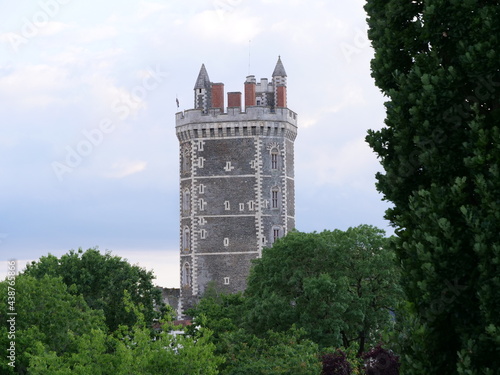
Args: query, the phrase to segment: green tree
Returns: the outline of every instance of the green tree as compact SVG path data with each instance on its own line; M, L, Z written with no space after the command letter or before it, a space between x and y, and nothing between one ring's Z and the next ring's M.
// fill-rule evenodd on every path
M30 357L29 375L127 375L132 374L155 375L218 375L218 367L224 359L214 354L215 345L210 342L211 331L203 328L195 330L193 335L180 334L176 335L169 333L169 329L175 329L168 322L164 322L164 330L151 338L151 331L145 322L144 317L139 308L131 302L130 294L126 293L124 299L124 304L129 312L136 316L136 322L133 327L122 326L112 334L96 329L87 334L73 337L77 350L72 353L58 354L38 345L37 349Z
M220 373L228 375L260 374L274 375L287 374L318 375L320 370L317 344L305 338L305 331L294 328L287 331L278 333L269 331L257 336L245 329L245 316L248 308L246 299L241 293L231 294L220 293L214 288L209 288L194 309L188 313L194 317L194 323L187 332L191 332L198 326L206 327L215 333L211 336L211 340L216 346L216 354L226 359L220 366Z
M242 293L226 294L218 292L214 287L209 285L204 295L194 308L188 311L188 315L194 317L195 321L214 332L213 339L217 343L221 335L226 332L235 331L243 327L243 323L246 310L246 301Z
M222 333L219 346L226 358L225 364L221 368L221 375L318 375L321 371L321 364L318 354L318 345L309 340L304 338L305 331L293 327L287 332L278 332L269 331L261 338L242 329Z
M401 293L397 282L399 275L393 252L388 249L388 240L382 230L366 225L362 225L345 231L336 230L319 233L308 233L292 232L269 248L264 250L262 258L255 261L250 273L247 290L248 328L258 334L270 330L285 331L295 324L306 331L309 338L323 347L348 347L356 342L360 355L367 345L378 341L377 332L390 328L392 319L390 311L396 304Z
M136 317L125 309L123 297L125 290L129 292L133 303L141 307L146 320L152 322L154 318L159 318L164 310L164 305L161 301L161 290L153 285L154 276L152 272L131 264L125 260L108 252L102 255L96 247L85 251L81 249L77 251L72 250L59 258L52 255L41 257L39 261L30 263L24 273L33 277L40 278L46 275L62 277L63 282L70 287L71 292L82 295L89 306L94 309L104 311L107 326L112 331L116 330L120 324L132 326L135 322Z
M90 333L92 329L106 329L102 312L90 309L82 297L70 294L66 285L58 278L46 276L38 279L25 275L21 275L16 278L14 283L15 293L15 301L14 310L8 310L7 301L4 297L0 301L0 312L2 323L0 330L0 346L5 349L10 348L10 343L14 342L16 357L15 369L7 365L4 357L0 364L2 374L14 373L19 374L26 374L28 370L29 357L39 346L60 356L66 353L74 353L77 349L73 338ZM8 337L8 331L9 327L5 325L8 319L15 319L15 337ZM0 283L0 294L6 297L10 283L6 280ZM14 311L17 315L13 316L6 316L6 312Z
M395 247L403 268L403 284L410 303L408 311L416 315L417 321L412 321L403 358L403 367L408 374L492 374L500 368L500 231L500 104L500 72L498 66L500 50L500 3L496 1L463 0L459 1L436 0L404 2L397 0L368 0L365 7L368 14L369 35L376 54L372 62L372 74L377 85L387 97L385 127L378 131L370 131L366 139L379 157L385 172L377 175L377 188L394 206L385 213L397 232Z

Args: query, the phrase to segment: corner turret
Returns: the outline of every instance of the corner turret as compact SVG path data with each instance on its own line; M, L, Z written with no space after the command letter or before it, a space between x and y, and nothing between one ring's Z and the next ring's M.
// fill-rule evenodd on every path
M274 70L272 76L274 91L274 102L276 105L276 107L286 108L287 106L286 78L287 76L282 62L280 56L279 56Z
M279 57L272 75L273 79L275 77L286 77L287 75L282 62L280 56Z
M194 108L203 110L205 113L211 106L211 85L209 77L206 69L204 64L202 64L199 74L194 87Z

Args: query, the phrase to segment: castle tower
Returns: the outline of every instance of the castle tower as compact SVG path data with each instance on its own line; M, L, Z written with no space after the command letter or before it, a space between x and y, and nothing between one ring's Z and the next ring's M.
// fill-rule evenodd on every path
M228 108L224 113L224 84L210 82L206 68L202 65L195 87L194 109L176 113L176 132L180 145L180 233L181 299L179 315L197 301L209 284L226 293L231 293L244 290L252 259L260 257L263 249L295 227L294 188L294 143L297 133L297 115L286 107L286 73L279 57L270 82L263 77L257 84L254 76L248 76L244 84L245 108L241 107L241 92L228 92Z

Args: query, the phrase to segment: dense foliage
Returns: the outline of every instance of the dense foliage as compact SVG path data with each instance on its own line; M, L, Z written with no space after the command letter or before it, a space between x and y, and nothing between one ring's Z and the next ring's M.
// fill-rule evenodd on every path
M27 266L25 274L38 278L42 278L46 275L57 277L61 277L63 282L69 287L69 291L76 295L82 295L91 309L104 311L107 326L112 331L116 330L119 325L127 325L131 326L135 323L136 315L126 311L123 300L124 290L129 293L134 304L141 307L147 321L152 322L154 318L159 318L161 314L160 309L163 305L161 298L161 291L153 285L154 276L152 272L130 264L125 260L108 252L101 254L98 249L94 248L84 251L80 248L77 252L72 250L59 258L52 255L45 256Z
M345 231L338 230L310 233L291 232L284 238L275 243L273 247L265 250L261 259L256 260L250 274L246 294L248 301L247 315L249 329L258 334L270 330L287 330L294 324L306 331L309 338L323 347L349 347L356 342L360 354L365 351L365 346L375 344L379 338L377 332L391 328L393 319L391 313L401 296L398 284L399 273L393 252L388 249L389 238L384 237L384 231L366 225L362 225Z
M82 296L77 296L71 293L61 279L47 276L38 279L25 275L20 275L15 279L16 297L15 312L16 324L15 337L8 337L5 323L0 328L0 346L7 349L14 342L15 359L14 366L10 366L4 357L0 363L0 374L41 375L126 375L131 374L216 375L223 359L214 353L215 346L210 341L211 331L203 328L193 331L191 335L172 335L168 333L172 326L165 322L163 331L153 334L149 324L146 324L139 305L133 305L130 294L124 293L122 302L126 310L136 317L134 326L121 326L114 332L110 333L107 328L102 310L94 310L89 307ZM6 323L7 319L3 312L7 311L6 299L0 299L1 320ZM0 282L0 292L7 296L8 281Z
M195 309L188 313L194 317L196 323L213 331L212 341L216 346L216 353L227 359L221 367L221 374L320 374L322 370L326 374L363 373L364 369L362 359L358 358L366 349L377 343L383 333L392 330L394 320L390 309L396 306L402 297L398 284L399 275L394 255L387 247L388 239L381 230L370 226L362 225L345 231L336 230L319 233L292 232L269 248L264 250L262 258L255 261L251 271L247 289L244 294L227 295L218 293L216 289L210 287ZM334 349L342 346L349 357Z
M405 318L410 324L404 335L402 359L406 374L494 374L500 367L500 157L500 22L500 2L473 0L421 0L404 2L399 0L368 0L365 8L368 14L369 35L376 53L372 63L372 74L377 85L387 97L385 127L378 131L370 131L367 140L379 157L385 172L377 175L378 189L394 206L385 213L397 231L395 246L404 273L402 279L409 302L406 312L414 316Z
M106 328L102 311L97 311L90 309L82 297L70 294L66 285L58 278L46 276L39 279L23 275L16 277L14 287L16 294L14 309L16 315L7 317L8 308L6 298L0 299L0 315L2 322L0 329L0 346L4 353L14 342L15 354L15 373L3 354L0 363L1 374L26 374L29 366L29 358L38 346L42 346L56 355L73 352L77 350L73 337L90 334L93 329L101 330ZM15 319L15 329L14 336L7 334L7 319ZM6 280L0 283L0 294L5 297L10 284Z
M160 323L151 325L156 301L151 283L152 274L107 253L103 256L95 249L68 253L59 259L50 255L32 263L25 272L14 279L0 282L0 291L6 295L10 283L16 286L16 311L19 317L15 340L15 368L2 361L0 369L3 374L38 375L116 375L141 374L216 375L306 375L363 373L360 346L370 347L383 332L391 331L392 324L391 308L396 305L400 295L396 281L398 272L382 230L363 225L349 230L307 234L295 232L280 240L270 249L265 250L262 259L257 260L252 268L248 292L229 295L221 294L213 287L208 288L204 297L191 312L193 323L185 328L173 327L170 314L166 313ZM0 326L0 345L9 348L8 325ZM8 311L8 300L0 300L0 312L5 323L4 311ZM348 357L335 349L342 346ZM268 294L266 288L275 288L274 294Z
M319 348L316 344L305 338L305 331L293 327L289 330L282 332L267 331L257 335L246 328L245 319L248 307L248 301L241 293L229 295L217 293L211 286L194 310L189 311L194 317L195 325L203 326L213 332L212 341L216 346L216 354L224 357L225 361L220 367L220 373L227 375L245 374L252 375L285 375L289 374L316 375L320 372L320 361L318 357Z

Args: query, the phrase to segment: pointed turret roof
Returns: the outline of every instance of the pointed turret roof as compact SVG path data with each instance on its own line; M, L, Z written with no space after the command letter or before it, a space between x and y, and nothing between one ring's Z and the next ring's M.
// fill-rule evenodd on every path
M272 75L273 77L277 76L281 76L286 77L287 75L282 62L280 56L279 56L278 60Z
M207 88L210 84L210 80L206 69L204 64L202 64L194 89L205 88Z

